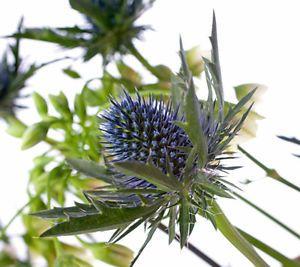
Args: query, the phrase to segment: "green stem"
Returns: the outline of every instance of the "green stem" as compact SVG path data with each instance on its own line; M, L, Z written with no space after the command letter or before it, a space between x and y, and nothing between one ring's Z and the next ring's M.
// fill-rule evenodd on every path
M271 247L247 233L240 229L236 227L242 236L249 242L254 246L273 258L279 261L285 267L300 267L300 262L297 262L287 257Z
M149 63L135 47L136 46L132 45L128 47L128 48L130 52L145 68L156 77L160 80L161 78L161 76L158 70Z
M262 163L258 160L252 155L244 149L242 147L238 146L239 151L240 151L247 157L252 161L258 166L265 171L267 176L286 185L295 190L299 192L300 192L300 187L297 186L280 176L276 170L268 167Z
M240 234L236 228L232 225L219 206L216 202L217 201L212 201L211 206L211 212L213 213L215 222L219 231L246 257L257 267L267 267L268 265L257 253L247 240Z
M300 239L300 235L296 232L280 221L262 209L256 205L239 194L235 192L232 192L233 196L234 195L252 207L261 213L274 222L286 230L297 238Z

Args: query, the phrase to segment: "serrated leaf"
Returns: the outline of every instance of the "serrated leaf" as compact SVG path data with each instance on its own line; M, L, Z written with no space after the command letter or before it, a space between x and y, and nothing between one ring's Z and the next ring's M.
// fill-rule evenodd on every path
M143 206L131 208L109 208L103 213L88 215L82 217L72 218L68 221L59 223L46 231L40 236L43 237L60 236L75 235L99 231L105 231L110 230L117 229L134 221L139 218L145 216L150 215L158 209L161 205L161 201L151 206Z
M149 163L145 164L138 161L137 161L129 160L131 161L126 161L118 162L114 163L115 168L124 174L131 176L136 176L147 181L152 184L156 186L157 186L157 188L167 192L172 191L176 191L180 190L182 186L181 185L178 180L174 179L170 176L166 175L153 165L154 164Z

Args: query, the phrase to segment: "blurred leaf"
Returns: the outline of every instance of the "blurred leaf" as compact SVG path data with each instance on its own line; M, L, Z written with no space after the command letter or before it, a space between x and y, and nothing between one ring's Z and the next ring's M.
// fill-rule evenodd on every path
M255 93L251 98L252 101L255 102L254 109L257 103L261 102L261 97L265 92L267 88L263 85L259 84L254 84L248 83L250 84L242 84L234 87L235 92L236 96L239 101L255 89ZM249 103L245 105L246 108L249 107L250 103L248 102Z
M44 98L39 94L36 92L35 91L32 95L36 108L39 114L39 115L43 117L47 115L48 111L48 107L46 102Z
M80 241L84 247L90 250L93 254L95 258L111 265L119 267L128 267L133 258L133 251L126 247L122 245L105 243L104 242L98 243L88 243L81 240Z
M20 120L13 116L7 116L6 119L8 126L8 127L6 130L7 133L13 136L18 138L22 137L26 129L26 125L20 121Z
M172 78L173 74L170 68L165 65L161 65L163 64L159 65L158 65L154 67L156 69L157 73L159 73L160 80L165 81L171 81L171 76Z
M67 98L63 92L60 92L59 95L49 95L50 100L53 106L58 113L62 115L63 119L68 120L72 120L72 114L70 110Z
M28 39L36 40L54 43L58 44L64 47L72 48L79 47L81 44L81 40L77 39L72 36L68 36L64 35L59 31L55 29L45 28L28 28L19 33L17 33L9 37L18 37ZM77 27L72 28L75 30L76 28Z
M201 74L204 70L205 66L205 61L204 63L203 57L210 59L210 55L209 51L204 51L198 46L196 46L186 51L186 58L188 67L190 70L192 74L192 75L197 77L201 75Z
M77 94L75 98L74 109L76 114L82 122L84 122L86 118L87 115L85 103L83 98L82 94Z
M141 85L142 82L142 78L140 74L130 67L123 62L121 61L117 63L117 67L122 77L123 78L127 80L132 82L135 86L137 86Z
M22 145L21 149L24 150L34 146L45 139L46 138L49 127L50 126L49 123L43 122L38 122L40 123L36 123L28 127L25 131L22 138Z
M93 267L89 263L80 259L73 255L63 254L56 259L55 263L55 267Z
M70 68L67 68L63 69L63 71L66 75L70 77L70 78L77 79L81 78L81 77L79 73L75 71Z

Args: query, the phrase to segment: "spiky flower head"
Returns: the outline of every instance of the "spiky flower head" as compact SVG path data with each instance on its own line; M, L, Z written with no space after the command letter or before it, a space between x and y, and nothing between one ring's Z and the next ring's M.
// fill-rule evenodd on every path
M214 19L211 39L212 47L212 61L205 59L205 71L209 97L205 100L199 100L196 94L196 90L191 73L188 67L182 42L180 52L182 63L180 74L175 77L171 93L172 103L150 96L144 98L137 94L133 97L124 92L124 96L119 100L111 99L111 107L101 115L102 122L100 127L103 133L104 147L109 169L81 160L71 161L71 165L76 169L88 175L95 174L97 178L104 179L109 185L93 190L86 191L85 195L91 205L77 204L73 207L43 211L36 215L45 218L68 219L46 231L42 236L51 236L75 234L101 230L116 229L110 241L119 240L144 222L150 231L147 240L131 265L132 266L153 235L163 219L169 218L169 241L174 240L176 230L174 225L179 224L180 239L181 248L185 245L189 236L193 231L197 213L208 219L217 227L213 212L220 212L215 200L215 196L230 197L235 185L223 179L220 174L225 168L220 162L219 154L226 158L226 150L231 141L241 128L251 108L243 108L255 91L252 91L242 98L236 105L232 104L225 111L225 105L217 47L216 24ZM238 121L232 119L240 112L244 113ZM229 170L235 167L229 165Z
M86 21L85 25L80 26L57 28L29 28L23 31L19 36L26 38L56 43L65 48L72 48L81 47L85 50L84 59L89 60L98 54L102 55L104 65L107 63L117 54L125 54L133 44L133 40L140 38L142 32L149 28L149 26L141 25L137 25L136 21L152 4L155 0L89 0L83 1L73 0L69 0L71 7L81 13L84 17Z
M103 132L105 152L108 158L111 163L133 160L145 163L149 160L165 174L170 172L180 181L183 177L185 165L188 154L187 152L192 149L192 144L186 132L176 124L179 121L184 122L184 117L178 115L178 108L173 109L170 101L166 105L162 99L157 99L151 95L146 99L137 93L133 99L125 90L124 96L120 102L115 99L111 98L111 107L100 116L103 120L100 128ZM221 140L215 137L218 127L218 122L203 110L199 119L207 142L211 161L215 158L214 150L215 144ZM131 188L142 187L153 187L148 182L135 177L130 177L122 175L117 175L115 180ZM212 168L212 165L207 164L207 168Z

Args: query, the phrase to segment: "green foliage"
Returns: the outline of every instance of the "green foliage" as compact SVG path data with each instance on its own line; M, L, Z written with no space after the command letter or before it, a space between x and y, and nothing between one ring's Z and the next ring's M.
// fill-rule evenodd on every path
M184 52L182 44L180 49L181 67L178 75L174 75L168 66L162 65L152 66L133 45L132 41L148 27L136 25L136 20L153 1L120 1L123 5L113 5L119 1L103 0L104 8L100 8L95 1L90 0L70 1L71 6L86 18L88 25L61 28L21 29L14 35L17 39L16 45L12 49L17 67L19 58L18 53L19 37L56 43L65 48L81 47L85 50L84 59L88 60L98 54L102 55L104 64L112 62L115 54L132 54L156 78L156 82L152 84L145 83L141 74L122 60L114 62L119 75L115 77L105 69L102 77L88 81L74 99L69 98L62 92L44 99L38 92L32 95L40 120L28 127L16 118L13 112L5 118L9 126L8 131L11 135L23 138L22 149L27 149L41 142L48 143L47 149L35 158L27 190L29 201L25 206L31 214L22 216L26 232L22 238L32 254L42 256L49 266L91 266L84 256L86 250L92 251L94 258L115 266L132 266L149 243L164 219L168 221L169 244L175 239L180 241L181 248L186 246L189 237L193 232L197 213L206 218L241 252L256 266L267 266L249 243L270 252L264 244L236 230L221 211L216 201L219 197L230 198L235 195L236 186L222 177L216 170L226 172L239 166L223 166L221 158L229 159L233 157L227 151L237 133L261 118L252 108L252 101L258 97L254 85L246 84L234 87L238 104L226 102L224 97L218 48L215 15L210 39L212 46L211 56L199 55L196 47ZM185 122L176 122L188 135L193 147L178 148L189 154L181 180L177 180L168 169L165 174L152 164L151 158L145 163L131 160L109 164L103 151L98 128L99 121L97 115L109 106L109 96L119 97L124 86L131 95L137 90L142 96L159 95L167 102L171 97L173 106L185 118ZM87 242L78 238L83 248L65 244L56 238L49 239L35 238L36 236L49 237L83 234L92 239L89 232L115 230L108 243L95 241ZM147 233L147 238L134 259L132 250L115 243L143 224ZM141 178L153 185L146 188L137 187L130 189L118 182L118 174ZM13 95L25 86L26 80L39 68L32 65L27 72L16 75L11 85ZM206 100L198 99L193 77L202 73L207 82L208 96ZM30 266L30 261L22 262L3 251L0 255L0 263L16 266ZM215 123L215 131L207 133L203 126L204 117ZM62 71L72 79L78 79L82 76L69 66ZM292 260L271 251L270 256L295 264ZM275 170L265 168L269 175L285 181ZM65 207L67 200L75 198L83 203L75 202L75 206ZM1 234L1 238L8 240L5 227ZM99 80L100 86L90 86L93 80ZM129 13L128 2L133 4L133 11ZM251 128L247 134L252 137L254 132ZM181 236L176 238L177 225ZM50 209L54 204L62 207Z

